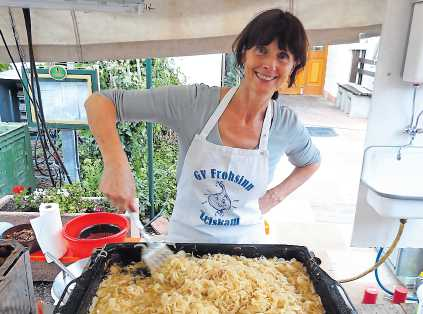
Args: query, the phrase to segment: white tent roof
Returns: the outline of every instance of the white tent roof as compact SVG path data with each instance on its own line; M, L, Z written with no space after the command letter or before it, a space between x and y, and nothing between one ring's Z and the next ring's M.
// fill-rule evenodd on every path
M9 45L17 58L9 11L10 6L16 26L20 43L26 51L27 40L24 20L21 7L30 7L31 11L34 52L36 61L83 61L204 54L230 51L233 40L250 19L258 13L269 8L279 8L292 12L302 20L309 35L311 44L327 44L356 42L360 33L365 33L369 36L379 34L384 15L386 0L250 0L209 0L134 0L130 1L116 0L35 0L8 1L0 0L0 27ZM10 62L3 44L0 43L0 62ZM138 13L124 12L134 10L133 3L138 3Z

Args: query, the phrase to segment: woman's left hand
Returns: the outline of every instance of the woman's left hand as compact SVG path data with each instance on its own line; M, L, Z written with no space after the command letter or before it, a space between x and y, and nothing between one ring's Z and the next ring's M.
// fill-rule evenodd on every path
M262 213L263 214L267 213L274 207L278 204L282 202L287 196L295 190L307 180L319 168L319 163L315 163L302 167L296 167L287 178L277 185L271 189L266 192L259 200L259 207Z
M278 204L283 200L273 189L266 191L266 192L259 200L259 207L262 214L265 214Z

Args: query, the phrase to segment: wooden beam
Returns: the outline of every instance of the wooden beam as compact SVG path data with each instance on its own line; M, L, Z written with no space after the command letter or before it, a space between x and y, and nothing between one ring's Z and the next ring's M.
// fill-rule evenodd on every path
M376 60L372 60L363 58L359 58L359 62L362 63L367 64L376 65L377 61Z
M349 82L356 83L359 60L360 50L352 50L352 61L351 66L350 77Z
M373 77L375 76L375 72L373 72L361 69L358 69L357 72L363 75L365 75Z

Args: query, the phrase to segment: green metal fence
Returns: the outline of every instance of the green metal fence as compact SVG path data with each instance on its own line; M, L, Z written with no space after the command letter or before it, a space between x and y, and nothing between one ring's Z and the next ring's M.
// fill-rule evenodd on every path
M1 122L0 125L0 197L12 193L12 188L16 185L22 185L26 187L34 187L35 183L32 164L31 148L28 128L26 123L9 123Z

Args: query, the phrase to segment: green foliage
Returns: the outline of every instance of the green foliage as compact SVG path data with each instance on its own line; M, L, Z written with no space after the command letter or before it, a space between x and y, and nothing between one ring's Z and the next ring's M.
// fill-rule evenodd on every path
M0 64L0 72L6 71L10 69L10 65L8 64Z
M88 194L81 184L75 183L65 185L62 187L55 187L44 189L37 189L31 193L27 190L15 195L14 197L17 210L22 211L37 211L41 203L58 203L61 211L65 213L87 212L100 211L115 211L108 202L104 200L98 199L97 200L87 199L87 197L92 195Z
M236 59L233 53L229 54L225 54L225 70L224 77L223 82L224 80L224 85L228 87L232 87L238 85L240 82L242 75L239 69L237 68L236 63Z
M146 89L146 70L144 62L141 60L116 60L114 61L101 61L96 63L99 69L100 83L100 89L106 89L117 88L126 90L133 89ZM153 70L152 73L154 87L173 85L178 85L184 82L185 78L178 68L174 66L170 59L152 59Z
M156 123L153 127L155 202L155 208L171 214L176 194L176 176L177 142L174 132ZM134 173L138 197L142 203L149 208L147 171L147 135L145 122L131 123L130 122L118 123L118 130L120 138ZM117 60L115 61L105 61L97 62L99 73L101 89L117 88L126 90L133 89L145 89L146 83L146 75L144 62L135 60ZM101 156L94 139L88 129L79 132L79 137L82 142L79 147L79 153L81 165L82 185L86 191L91 191L93 195L98 195L98 186L101 178L102 166ZM184 78L180 71L173 66L169 59L153 59L153 81L154 87L173 85L179 85Z
M98 189L103 169L103 166L101 158L94 158L85 158L82 163L83 175L84 179L80 182L85 191L89 191L91 196L102 196L100 191Z

